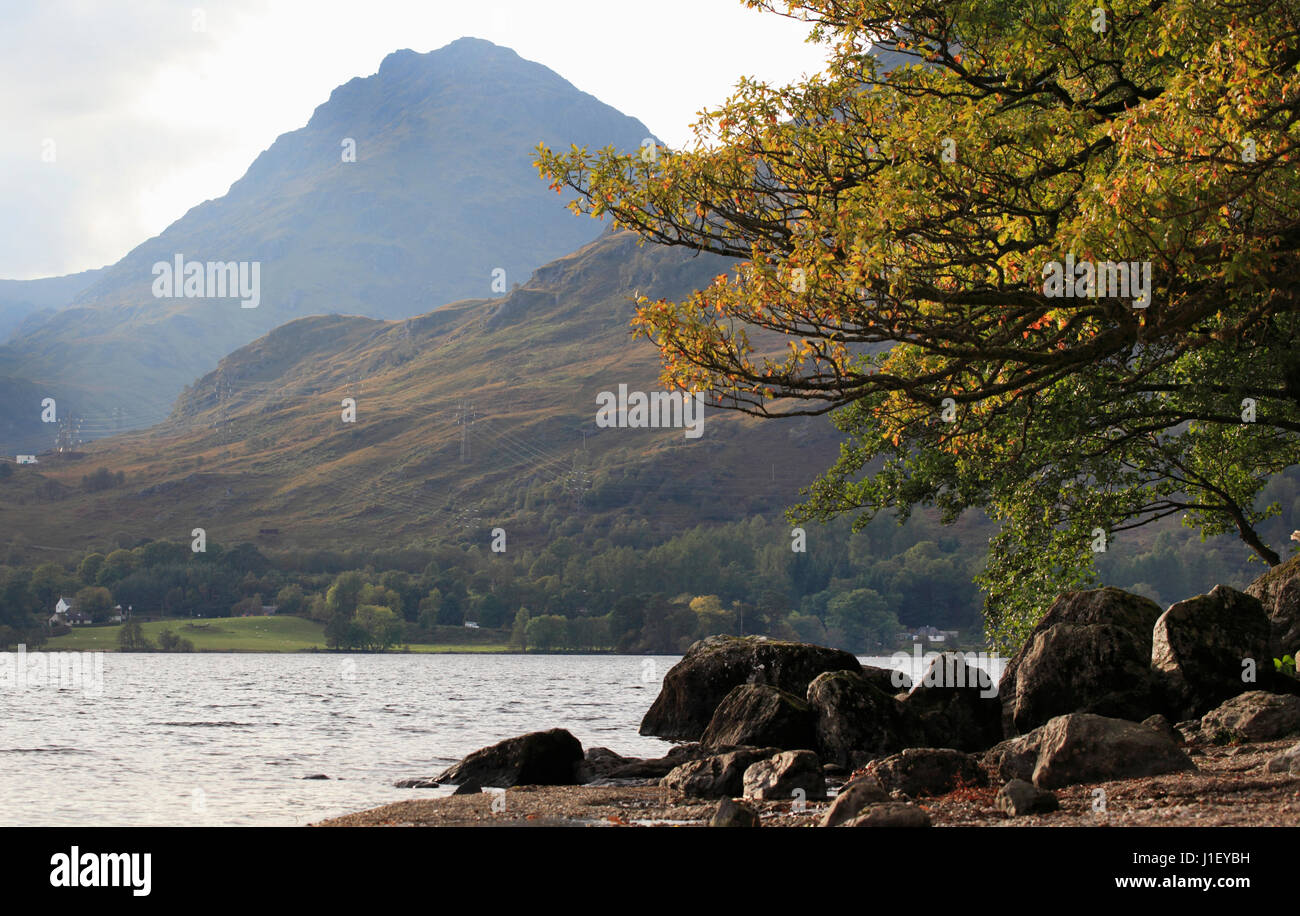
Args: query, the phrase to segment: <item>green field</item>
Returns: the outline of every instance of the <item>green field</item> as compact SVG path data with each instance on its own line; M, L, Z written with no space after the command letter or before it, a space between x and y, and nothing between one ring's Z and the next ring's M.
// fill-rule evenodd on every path
M325 648L324 625L295 616L187 619L178 619L143 623L142 628L147 638L156 643L160 632L167 628L192 642L196 651L223 652L293 652ZM50 639L45 648L50 651L117 651L120 626L77 627L70 633ZM507 647L500 645L437 645L411 645L411 652L505 652Z

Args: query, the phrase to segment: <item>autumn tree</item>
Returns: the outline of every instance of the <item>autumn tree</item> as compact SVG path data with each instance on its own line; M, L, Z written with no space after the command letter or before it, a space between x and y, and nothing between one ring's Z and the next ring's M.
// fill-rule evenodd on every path
M538 166L556 190L576 189L575 211L611 218L650 241L733 258L736 267L682 302L640 300L634 326L663 352L665 384L710 392L713 404L765 417L829 413L847 439L839 460L810 490L795 520L853 513L861 526L885 510L904 518L917 506L936 506L946 521L980 506L1002 524L983 576L989 637L1004 649L1016 645L1056 591L1089 582L1097 546L1128 529L1175 514L1208 535L1231 531L1270 565L1282 559L1257 528L1277 507L1255 504L1268 477L1296 463L1300 413L1300 355L1296 276L1300 181L1294 161L1300 98L1300 5L1294 0L1185 0L1155 3L874 0L747 1L748 5L807 21L830 55L824 74L781 88L744 79L723 107L703 113L691 149L539 151Z

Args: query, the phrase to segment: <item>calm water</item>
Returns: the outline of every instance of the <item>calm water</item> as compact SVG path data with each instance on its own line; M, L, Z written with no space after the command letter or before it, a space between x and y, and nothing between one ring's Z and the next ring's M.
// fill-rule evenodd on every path
M291 655L255 654L126 655L102 654L102 690L34 683L18 689L10 680L0 684L0 825L297 825L397 800L442 794L447 790L396 789L391 784L401 778L431 776L475 749L524 732L553 727L567 728L587 746L603 745L628 756L660 756L671 744L637 735L637 726L676 657L465 655ZM304 780L321 773L329 780Z

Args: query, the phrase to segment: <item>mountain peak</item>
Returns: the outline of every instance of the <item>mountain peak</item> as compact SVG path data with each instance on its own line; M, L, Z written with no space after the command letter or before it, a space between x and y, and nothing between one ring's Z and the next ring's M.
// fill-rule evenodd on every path
M467 36L458 39L440 48L424 53L416 52L408 48L391 52L381 62L378 73L382 79L392 76L404 77L433 65L453 65L460 67L477 63L514 61L522 63L522 58L513 50L484 39Z

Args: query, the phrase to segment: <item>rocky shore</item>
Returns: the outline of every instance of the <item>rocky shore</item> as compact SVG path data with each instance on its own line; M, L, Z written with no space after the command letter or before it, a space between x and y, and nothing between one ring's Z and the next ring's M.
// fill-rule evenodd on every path
M1107 587L1058 597L995 685L958 653L935 654L918 685L896 672L864 667L848 652L754 637L713 637L696 643L667 675L640 731L680 742L662 759L626 758L607 748L585 748L563 729L529 733L475 752L439 775L406 782L456 786L452 796L401 802L321 822L318 826L895 826L1300 825L1300 684L1291 673L1274 671L1273 659L1300 650L1300 566L1293 560L1242 592L1221 586L1163 611L1149 600Z

